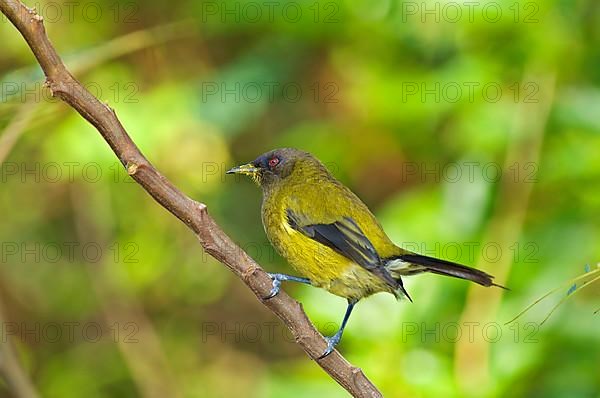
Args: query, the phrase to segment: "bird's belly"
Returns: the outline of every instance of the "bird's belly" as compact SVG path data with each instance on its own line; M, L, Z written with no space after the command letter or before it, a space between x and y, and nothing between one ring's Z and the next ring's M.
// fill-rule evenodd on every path
M380 278L344 256L292 229L284 224L281 230L276 233L267 233L272 243L276 249L290 264L299 274L310 279L314 286L321 287L336 295L350 299L359 299L383 291L391 292L390 287Z
M393 290L384 281L374 274L365 269L359 265L353 263L347 270L338 277L329 281L328 286L322 286L327 290L332 293L345 298L356 300L367 297L375 293L382 292L388 292L393 293Z

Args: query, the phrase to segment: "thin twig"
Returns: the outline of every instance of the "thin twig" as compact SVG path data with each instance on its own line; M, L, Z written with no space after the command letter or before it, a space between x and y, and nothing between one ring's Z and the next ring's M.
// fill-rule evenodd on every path
M316 361L326 372L355 397L378 397L383 396L360 369L351 365L337 351L322 360L317 359L327 346L325 341L308 319L300 304L283 292L271 300L264 300L271 288L271 279L259 266L224 233L207 211L206 205L195 201L186 196L152 166L133 142L118 119L113 109L101 102L85 89L67 70L47 36L43 24L43 19L34 9L30 9L17 0L0 0L0 9L24 37L46 76L46 83L52 93L70 105L97 129L125 167L129 175L136 181L159 203L189 227L197 236L204 250L228 267L251 289L259 300L282 320L294 335L296 341L312 359Z
M580 280L589 278L596 275L598 273L600 273L600 263L598 269L578 276L567 281L543 295L528 306L513 318L509 321L504 324L507 325L514 322L533 307L548 297L557 292L564 289L567 286L573 285ZM580 289L587 285L591 282L598 279L600 275L592 280L585 281L577 290L582 290ZM540 325L544 323L554 311L558 307L556 306L544 320ZM566 298L567 298L571 295L568 295L560 301L558 305L562 304Z

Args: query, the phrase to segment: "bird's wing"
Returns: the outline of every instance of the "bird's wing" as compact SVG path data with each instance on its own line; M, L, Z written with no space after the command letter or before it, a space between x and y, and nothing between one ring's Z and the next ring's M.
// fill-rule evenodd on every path
M387 271L383 266L382 262L373 245L355 221L350 217L343 217L338 220L328 224L309 224L306 217L288 208L286 212L289 225L294 229L302 233L306 236L332 249L338 253L352 260L357 264L379 276L387 283L394 288L398 288L398 283Z

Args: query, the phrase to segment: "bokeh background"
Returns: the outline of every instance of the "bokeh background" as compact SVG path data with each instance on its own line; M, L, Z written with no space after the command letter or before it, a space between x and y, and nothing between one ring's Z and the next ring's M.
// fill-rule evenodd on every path
M389 397L600 397L599 281L584 287L568 280L597 270L600 202L600 4L596 1L487 1L471 3L439 1L179 1L30 1L46 19L46 30L70 69L90 90L111 105L146 156L183 191L208 205L210 213L247 252L267 270L294 273L269 245L260 223L260 191L248 180L223 175L227 169L275 147L292 146L312 152L369 205L393 240L408 248L485 269L513 290L486 289L457 280L425 275L405 281L415 303L397 302L389 295L377 295L357 305L339 349ZM130 181L99 134L69 107L50 97L28 47L9 22L2 17L0 136L0 295L1 305L0 396L13 396L7 355L10 345L37 394L46 397L342 397L348 394L306 357L281 324L227 269L203 252L192 234ZM286 284L284 289L300 301L321 332L332 333L342 318L345 301L315 288ZM556 287L556 293L511 324L504 324L537 298ZM545 324L539 324L558 301L565 300Z

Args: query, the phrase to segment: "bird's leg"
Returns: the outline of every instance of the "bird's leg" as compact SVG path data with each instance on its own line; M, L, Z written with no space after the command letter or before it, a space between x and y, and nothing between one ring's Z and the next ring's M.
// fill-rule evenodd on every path
M272 287L270 294L263 299L268 299L272 298L278 294L281 286L281 281L290 281L308 284L312 284L311 283L310 279L283 274L277 273L267 273L272 280L273 280Z
M354 307L358 300L348 300L348 305L340 328L333 336L329 337L324 337L327 342L327 348L325 351L318 359L321 359L331 354L341 339L344 329L352 311Z

